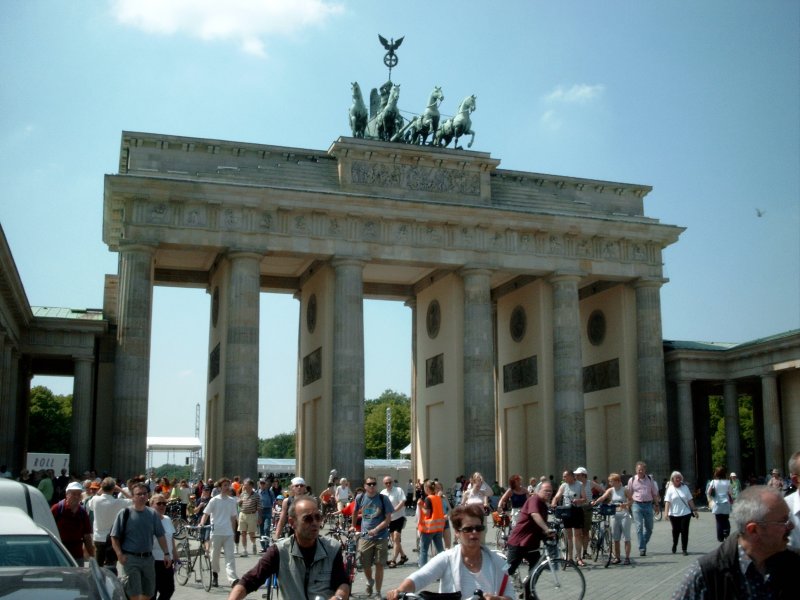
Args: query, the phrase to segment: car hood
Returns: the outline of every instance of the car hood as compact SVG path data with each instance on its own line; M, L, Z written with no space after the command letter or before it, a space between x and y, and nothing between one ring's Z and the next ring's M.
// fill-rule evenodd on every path
M0 567L0 596L5 600L39 600L44 597L50 600L70 600L77 599L100 600L125 600L125 595L119 580L110 572L97 566L96 562L92 561L89 567L66 567L62 568L44 567Z

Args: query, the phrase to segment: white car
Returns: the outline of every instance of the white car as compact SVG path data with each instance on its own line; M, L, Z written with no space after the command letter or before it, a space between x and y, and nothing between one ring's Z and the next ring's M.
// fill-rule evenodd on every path
M28 517L38 524L54 534L60 541L60 536L48 503L41 491L34 487L8 479L0 478L0 506L6 506L15 507L25 512Z
M89 560L88 567L79 567L57 536L47 529L38 525L22 510L13 506L0 506L0 598L12 600L39 600L43 598L50 600L126 600L121 583L110 571L99 567L94 559Z

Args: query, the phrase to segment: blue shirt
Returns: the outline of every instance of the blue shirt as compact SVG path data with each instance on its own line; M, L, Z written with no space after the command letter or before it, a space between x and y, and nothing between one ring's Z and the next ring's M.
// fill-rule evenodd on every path
M371 497L366 494L361 495L357 501L356 510L362 510L362 520L361 531L364 532L374 529L386 520L387 516L392 514L393 508L388 498L382 494L379 493ZM379 532L370 539L386 539L389 535L388 527L377 531Z

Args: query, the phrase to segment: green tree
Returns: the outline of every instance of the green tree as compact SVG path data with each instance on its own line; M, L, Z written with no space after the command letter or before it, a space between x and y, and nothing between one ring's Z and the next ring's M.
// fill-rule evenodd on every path
M404 394L387 389L378 398L366 400L365 405L365 458L386 459L386 408L391 406L392 428L391 440L392 452L391 458L399 458L399 450L407 446L410 440L410 398Z
M721 465L727 466L726 450L727 448L724 413L724 396L709 396L710 425L711 429L712 468ZM755 435L753 417L753 403L751 395L739 395L738 400L738 406L740 433L741 465L750 465L753 459L755 444Z
M191 474L192 470L190 466L175 464L170 464L168 463L155 468L156 477L166 477L171 481L175 479L179 480L184 479L188 481L192 479Z
M44 386L34 386L30 392L30 411L28 436L30 452L69 453L72 409L72 395L54 395L50 389Z
M263 439L259 439L259 456L266 458L296 458L296 432L282 433L270 438Z

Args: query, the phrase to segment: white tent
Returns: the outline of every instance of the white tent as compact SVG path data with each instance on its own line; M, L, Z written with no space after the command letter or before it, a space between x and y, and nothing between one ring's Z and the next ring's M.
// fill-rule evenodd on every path
M405 456L405 455L410 456L411 452L411 444L409 443L406 447L399 451L399 454Z

